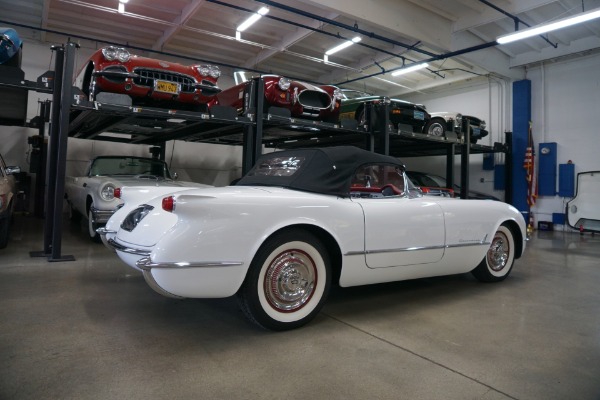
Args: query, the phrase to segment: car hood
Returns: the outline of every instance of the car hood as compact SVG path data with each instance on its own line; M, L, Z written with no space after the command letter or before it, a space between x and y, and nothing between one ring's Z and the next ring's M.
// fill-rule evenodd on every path
M140 175L136 176L109 176L103 177L106 181L110 181L121 187L124 186L159 186L182 187L211 187L208 185L186 181L177 181L169 179L156 179L148 175Z

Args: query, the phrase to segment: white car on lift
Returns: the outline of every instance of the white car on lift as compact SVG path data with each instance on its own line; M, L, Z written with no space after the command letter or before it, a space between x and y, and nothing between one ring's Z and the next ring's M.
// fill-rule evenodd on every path
M249 172L233 186L185 190L152 198L151 193L125 216L115 214L119 229L108 242L126 264L140 271L151 288L163 295L178 298L221 298L237 294L242 309L250 320L265 328L276 330L292 329L307 323L320 311L333 281L343 287L470 272L481 281L491 282L504 280L525 249L526 227L522 214L510 205L499 202L426 197L411 189L402 165L397 159L349 146L290 150L265 154Z
M445 137L447 132L452 132L456 133L458 137L462 139L466 133L467 127L467 122L470 129L470 142L475 143L480 139L488 135L489 133L486 129L486 121L477 117L456 112L430 112L431 117L424 129L424 133L434 136Z
M176 181L176 176L171 175L166 163L160 159L126 156L99 156L91 161L85 176L80 177L68 176L65 181L65 196L74 217L82 215L88 218L89 235L92 240L99 241L100 239L97 229L103 227L109 219L123 203L119 198L115 197L115 189L127 186L169 187L171 191L175 191L179 188L200 187L209 187L207 185L191 182Z

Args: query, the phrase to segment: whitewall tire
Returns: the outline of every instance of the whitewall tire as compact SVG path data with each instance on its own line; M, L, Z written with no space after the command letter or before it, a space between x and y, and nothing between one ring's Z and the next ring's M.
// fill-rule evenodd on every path
M510 273L514 264L516 248L513 234L508 227L501 225L495 233L490 246L482 262L471 272L477 279L484 282L495 282L504 280Z
M293 229L275 235L265 242L254 257L243 285L238 293L241 308L250 320L266 329L277 330L285 330L300 327L313 319L320 310L329 292L331 277L329 256L324 246L314 235L299 229Z

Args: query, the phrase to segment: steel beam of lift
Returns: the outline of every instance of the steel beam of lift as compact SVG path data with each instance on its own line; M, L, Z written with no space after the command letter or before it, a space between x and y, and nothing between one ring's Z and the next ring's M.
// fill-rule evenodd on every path
M467 129L465 131L465 135L463 141L461 152L461 182L460 199L467 199L469 190L469 173L471 141L471 133L470 122L468 118L466 122Z
M67 144L68 139L69 117L72 100L72 85L71 80L73 75L76 44L71 42L65 45L51 47L56 54L55 67L55 80L51 118L50 141L46 182L47 182L46 203L46 216L44 226L44 246L42 252L30 252L31 257L47 257L49 262L75 261L72 255L61 255L62 235L62 215L65 180Z
M246 98L244 101L244 114L247 115L249 111L254 113L254 123L249 125L245 125L243 129L243 137L244 135L243 146L242 176L246 174L254 165L262 153L262 144L264 121L264 81L261 77L252 79L248 92L245 94Z

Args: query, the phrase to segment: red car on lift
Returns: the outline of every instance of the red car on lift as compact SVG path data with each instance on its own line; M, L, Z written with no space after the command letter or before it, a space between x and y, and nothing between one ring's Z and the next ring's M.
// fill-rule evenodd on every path
M207 65L186 65L133 55L125 48L113 46L107 46L95 52L85 64L75 80L75 86L79 87L88 96L90 101L95 101L100 92L106 92L129 95L133 105L139 105L197 111L207 111L208 107L216 101L215 95L222 90L216 85L221 72L217 66Z
M264 75L261 77L264 84L264 112L268 112L268 108L272 106L284 108L290 110L291 117L328 122L338 122L342 95L340 90L336 86L326 85L315 85L276 75ZM243 81L230 88L224 90L217 95L218 105L235 107L240 115L245 111L245 101L249 94L252 80L238 79L239 71L236 75L236 81Z

